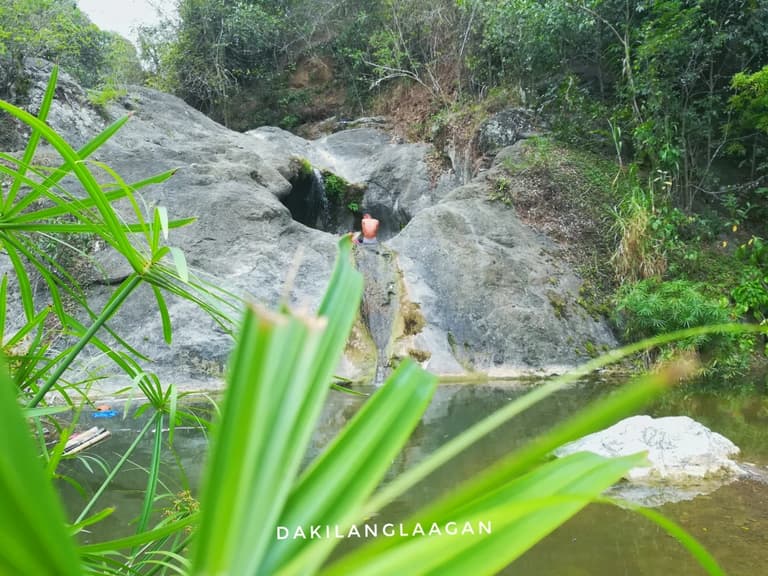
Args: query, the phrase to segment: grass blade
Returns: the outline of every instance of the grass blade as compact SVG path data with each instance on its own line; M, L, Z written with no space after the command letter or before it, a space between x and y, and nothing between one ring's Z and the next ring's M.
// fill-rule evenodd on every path
M292 452L304 449L288 445L286 434L274 420L282 407L282 399L287 387L306 386L306 360L301 360L302 348L315 352L321 335L321 328L291 317L260 313L250 308L246 313L239 344L232 362L230 384L224 403L222 418L212 447L202 494L203 516L194 563L198 574L247 574L252 572L244 568L266 547L266 531L282 506L281 492L287 492L290 468L296 459ZM278 461L268 456L275 443L285 457ZM281 413L283 426L305 425ZM293 403L304 391L297 387L298 396L292 396Z
M324 576L348 575L383 576L395 573L399 575L483 576L496 574L541 539L580 510L629 470L644 461L642 454L618 459L607 459L590 453L580 453L545 465L517 479L491 501L466 510L452 517L458 527L469 525L478 532L457 537L445 532L424 537L396 537L389 551L372 555L359 554L341 561L323 572ZM480 526L486 526L490 531L483 532ZM447 521L437 526L451 526ZM431 527L431 522L421 525Z
M180 280L185 283L189 282L189 273L185 256L179 248L172 246L168 246L169 249ZM167 234L167 229L165 233Z
M29 321L35 316L34 307L34 302L31 283L25 267L12 243L5 238L0 233L0 238L3 238L3 246L14 268L18 283L22 301L22 305L26 319Z
M43 398L77 357L82 350L95 336L98 331L109 318L115 313L122 303L140 283L141 279L134 275L126 279L120 286L97 319L92 324L85 333L52 373L30 401L27 407L35 407Z
M4 110L32 128L32 130L38 132L53 146L66 162L71 165L74 173L87 193L92 199L103 220L105 227L110 232L110 236L104 238L124 256L135 270L142 271L144 264L144 258L132 245L123 229L120 219L107 199L106 195L82 159L62 137L45 123L22 109L0 100L0 109ZM133 197L128 195L130 201Z
M39 460L35 456L35 448L13 392L16 387L8 380L6 369L3 365L0 369L0 435L3 439L3 448L0 452L0 543L0 574L28 574L72 576L80 574L79 561L73 541L65 528L65 515Z
M201 501L203 516L193 561L193 574L252 574L257 572L273 536L275 527L296 475L329 388L332 373L341 355L362 294L362 279L351 263L351 241L342 242L331 282L321 307L322 319L300 318L287 314L270 314L248 307L242 326L240 338L231 365L229 383L219 426L207 466Z
M164 417L163 413L156 413L154 418L155 424L155 434L153 446L151 462L149 471L142 510L137 526L136 533L139 534L146 531L152 512L153 505L157 488L162 450L162 440Z
M139 432L137 436L127 450L123 453L118 461L114 466L107 476L83 509L75 521L76 524L82 521L88 514L99 498L111 483L117 474L147 433L154 421L150 419Z
M78 157L85 159L89 156L102 145L120 129L129 120L130 114L116 121L108 127L84 146L77 151ZM39 185L43 189L49 189L53 187L67 175L72 171L72 163L66 162L59 167ZM34 201L35 196L29 195L18 202L7 212L8 218L16 216L25 208Z
M199 513L193 513L186 517L163 525L157 528L138 534L118 539L80 546L79 550L82 555L88 555L103 554L140 546L160 539L179 532L185 528L196 524L199 520Z
M162 322L162 329L165 342L170 345L172 341L172 329L170 315L164 298L161 291L155 286L151 286L156 299Z
M7 274L3 274L2 280L0 282L0 340L3 340L3 349L5 346L4 338L5 330L5 326L7 307L7 289L8 279Z

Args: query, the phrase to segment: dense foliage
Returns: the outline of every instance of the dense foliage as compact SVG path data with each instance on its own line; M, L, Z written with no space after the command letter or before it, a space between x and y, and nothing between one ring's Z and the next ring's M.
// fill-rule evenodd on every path
M768 62L768 0L670 0L649 2L637 0L438 0L380 0L362 3L357 0L250 0L231 3L220 0L181 0L178 25L145 30L143 49L156 68L157 82L220 119L229 120L241 127L249 121L289 125L314 119L325 95L317 86L329 81L328 76L307 84L296 79L309 60L329 68L330 80L346 90L346 107L364 107L369 98L397 82L407 81L424 88L436 111L467 99L482 99L502 87L517 100L542 111L564 139L597 149L614 150L611 136L617 137L625 160L636 160L652 172L660 170L669 176L673 203L689 211L700 197L718 197L725 184L740 184L739 194L746 196L761 186L768 161L765 67ZM248 112L244 99L262 110L233 120L233 112ZM337 98L335 108L345 108Z
M704 285L684 280L662 281L657 278L623 286L619 291L614 319L626 338L634 341L687 328L726 323L733 320L734 311L725 299L721 299ZM716 373L719 378L727 380L731 377L743 374L748 365L748 353L754 344L752 336L710 335L701 335L696 337L683 340L661 351L662 356L667 356L680 349L695 350L706 360L705 370Z
M762 224L768 216L768 29L768 0L500 0L375 0L369 3L358 0L180 0L178 18L140 29L139 44L149 84L175 93L213 117L239 130L272 123L289 129L336 114L363 114L383 109L405 111L405 122L414 136L433 140L438 148L446 142L468 143L477 125L491 112L510 105L530 107L553 128L554 138L564 145L614 158L618 165L611 190L598 194L615 198L607 211L613 221L615 287L652 278L670 281L710 281L712 291L727 300L745 319L765 319L765 267L746 256L730 269L722 263L735 255L754 251L765 242ZM117 94L120 82L141 76L131 44L95 28L70 1L60 0L0 0L2 70L17 70L22 56L37 55L58 60L86 86L100 86L92 101L100 104ZM21 85L11 75L0 78L0 89L7 97Z
M57 62L85 87L90 88L112 82L141 82L142 74L135 47L127 40L114 33L100 30L78 9L75 0L0 0L0 57L4 60L2 68L20 71L22 59L26 57L38 57ZM0 92L7 97L11 78L4 78L5 86L0 85Z

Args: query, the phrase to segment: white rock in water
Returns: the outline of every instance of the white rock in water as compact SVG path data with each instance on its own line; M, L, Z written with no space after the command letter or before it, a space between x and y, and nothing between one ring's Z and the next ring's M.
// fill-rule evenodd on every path
M626 476L627 480L635 481L675 483L689 483L701 480L734 476L743 473L739 466L729 458L739 453L739 448L728 439L686 416L655 418L645 415L627 418L608 428L565 445L555 451L556 456L561 457L578 452L586 451L609 457L622 456L647 451L650 466L633 468Z

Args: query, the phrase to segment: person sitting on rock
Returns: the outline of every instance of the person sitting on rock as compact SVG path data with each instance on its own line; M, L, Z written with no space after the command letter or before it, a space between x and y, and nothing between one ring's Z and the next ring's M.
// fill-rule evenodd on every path
M364 213L362 220L362 235L363 237L362 244L374 244L378 242L376 237L379 226L379 220L371 217L370 213Z

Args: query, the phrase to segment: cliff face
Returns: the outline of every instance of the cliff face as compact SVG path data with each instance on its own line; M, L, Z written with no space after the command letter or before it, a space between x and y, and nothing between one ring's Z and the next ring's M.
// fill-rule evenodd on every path
M491 372L496 375L557 370L580 361L579 343L588 340L597 346L614 344L608 329L574 305L580 281L560 257L558 245L520 222L514 209L490 200L493 169L460 188L453 173L436 173L430 167L430 145L396 143L385 133L371 129L353 129L312 141L270 127L243 134L224 128L172 96L144 88L130 88L129 94L100 112L91 108L78 86L64 76L48 121L76 146L80 146L112 120L131 112L130 121L92 157L109 165L129 183L172 168L179 169L171 180L140 191L146 205L165 205L171 218L197 217L195 224L171 231L171 244L184 250L189 264L200 276L247 299L273 306L285 293L296 306L315 307L330 275L338 235L299 224L283 202L295 183L298 157L315 167L332 172L364 188L360 209L372 212L382 220L382 239L394 252L390 259L397 282L393 288L406 315L418 310L423 320L404 327L403 313L392 324L391 344L385 353L394 356L412 354L437 373ZM174 329L173 345L166 346L150 289L134 295L113 321L112 328L155 361L151 369L183 387L217 387L231 346L231 339L191 304L177 300L169 303ZM106 250L92 254L101 265L92 272L89 290L96 310L111 294L109 284L126 274ZM375 359L359 353L348 355L339 372L359 380L370 375ZM31 70L30 110L35 111L50 70L42 63ZM106 181L111 180L94 166L93 171ZM39 157L54 154L43 146Z

